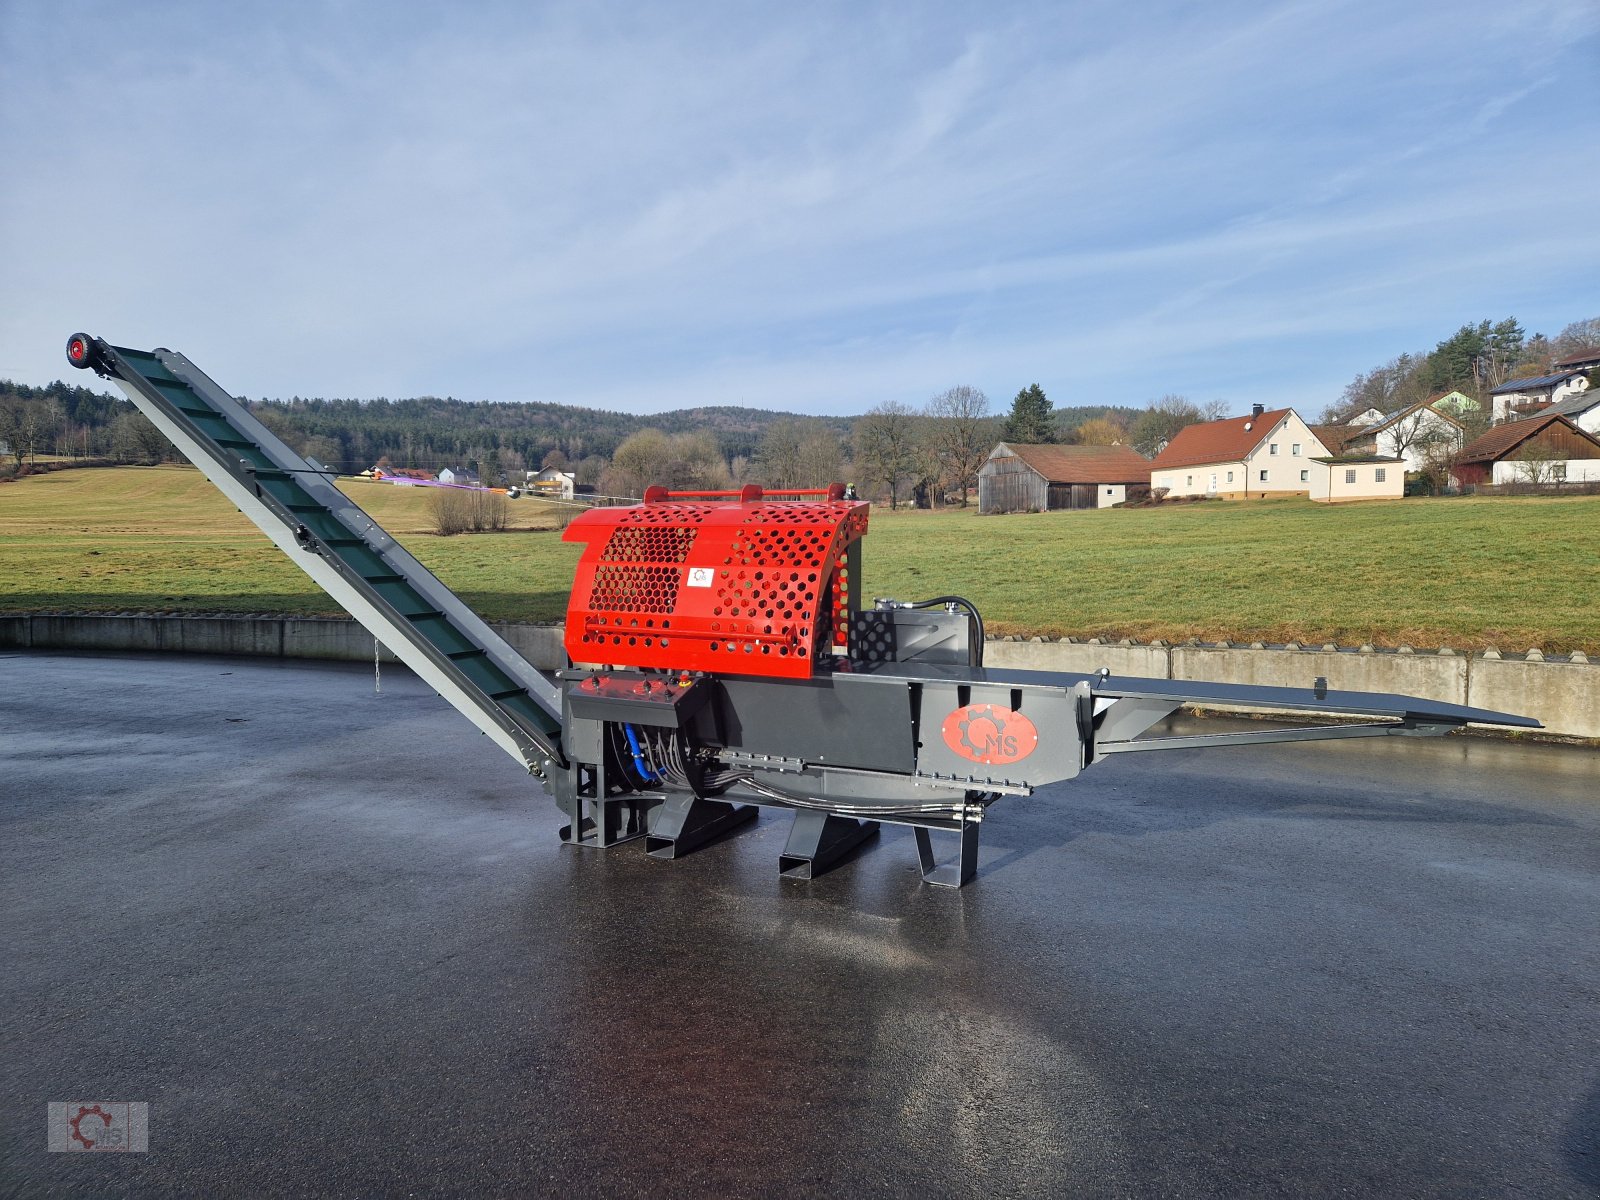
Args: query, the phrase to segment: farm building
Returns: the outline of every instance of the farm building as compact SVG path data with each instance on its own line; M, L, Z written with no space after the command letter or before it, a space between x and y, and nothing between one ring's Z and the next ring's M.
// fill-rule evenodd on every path
M1600 388L1592 388L1578 393L1550 406L1540 415L1559 415L1567 418L1587 433L1600 437Z
M1149 462L1126 446L1084 446L1001 443L996 446L978 474L980 513L996 513L1108 507L1149 494Z
M1266 411L1257 404L1249 416L1191 425L1181 430L1150 464L1152 487L1172 496L1212 496L1227 499L1316 494L1313 458L1328 456L1328 449L1293 409Z
M1312 457L1309 470L1310 499L1324 503L1336 503L1355 500L1400 499L1404 494L1406 459L1374 453L1351 452L1347 450L1341 454Z
M1577 426L1569 417L1550 411L1531 417L1495 426L1463 449L1451 474L1456 486L1483 484L1579 482L1600 481L1600 440Z

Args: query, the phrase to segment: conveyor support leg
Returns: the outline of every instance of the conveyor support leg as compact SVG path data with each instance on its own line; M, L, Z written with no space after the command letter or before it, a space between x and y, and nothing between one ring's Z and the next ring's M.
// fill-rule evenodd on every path
M963 822L956 834L958 841L958 854L954 859L941 864L936 862L931 829L921 826L915 827L914 832L923 879L929 884L959 888L971 880L976 874L980 825L976 822Z
M738 804L690 796L670 795L652 814L645 844L647 853L654 858L673 859L686 854L755 819L758 814L758 805Z
M836 864L863 842L877 835L879 826L877 822L846 817L816 809L798 809L784 851L780 858L780 873L783 877L809 880Z

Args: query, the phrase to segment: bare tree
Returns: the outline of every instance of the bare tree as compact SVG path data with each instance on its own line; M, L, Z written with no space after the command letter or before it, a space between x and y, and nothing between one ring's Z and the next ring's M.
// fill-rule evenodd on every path
M821 487L838 480L842 465L842 452L839 435L823 421L785 419L770 425L763 437L754 463L753 478L770 489Z
M785 419L773 423L766 429L755 457L760 481L771 489L799 486L801 470L801 444L804 432L800 421Z
M1343 424L1353 416L1370 409L1387 414L1423 398L1427 393L1425 370L1427 354L1402 354L1369 372L1359 374L1344 390L1339 400L1325 408L1319 421L1323 424Z
M600 478L601 489L610 495L638 497L650 484L659 484L676 491L726 488L730 481L727 466L713 433L708 430L672 435L650 427L631 435L618 448L611 465Z
M926 406L928 445L944 483L959 495L961 507L967 507L969 490L976 487L978 473L997 440L996 422L989 414L989 400L982 390L961 384L933 397Z
M1086 446L1107 446L1127 443L1129 435L1123 424L1108 413L1104 416L1090 419L1082 423L1075 432L1077 443Z
M815 488L842 481L843 463L843 451L840 435L823 421L808 422L798 448L799 486Z
M442 537L464 532L504 531L508 522L507 497L502 493L478 489L456 488L443 488L435 491L431 498L431 512L436 532Z
M1217 399L1200 406L1183 395L1169 394L1151 403L1135 421L1130 434L1135 449L1148 456L1156 455L1182 429L1193 424L1220 419L1227 414L1227 403Z
M1537 488L1547 487L1558 482L1560 477L1564 475L1564 462L1553 448L1530 441L1515 457L1519 474L1526 483Z
M1600 316L1584 320L1577 321L1565 326L1551 343L1552 358L1556 360L1569 357L1590 350L1600 348Z
M1442 449L1454 449L1461 444L1460 429L1424 405L1414 409L1385 427L1378 435L1380 447L1393 456L1404 458L1412 455L1421 460Z
M915 410L901 401L890 400L881 403L857 420L854 431L856 464L868 477L880 483L888 490L892 510L897 507L898 496L915 473L917 464L917 422Z

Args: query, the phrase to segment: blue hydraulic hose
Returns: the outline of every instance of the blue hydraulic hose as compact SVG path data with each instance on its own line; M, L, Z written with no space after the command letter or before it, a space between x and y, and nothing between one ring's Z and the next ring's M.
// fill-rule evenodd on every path
M624 724L623 727L627 741L630 747L635 765L641 776L648 780L654 780L658 776L646 765L634 727L630 724Z

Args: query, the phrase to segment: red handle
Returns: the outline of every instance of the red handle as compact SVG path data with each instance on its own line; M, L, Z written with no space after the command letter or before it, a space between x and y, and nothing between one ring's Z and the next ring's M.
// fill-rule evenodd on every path
M658 503L673 499L702 498L736 498L741 502L751 502L763 499L767 493L758 484L748 484L738 490L670 491L660 485L651 485L646 488L643 498L644 503ZM844 484L834 483L825 488L806 489L792 488L774 489L773 494L783 496L824 496L831 501L843 500L845 492Z

